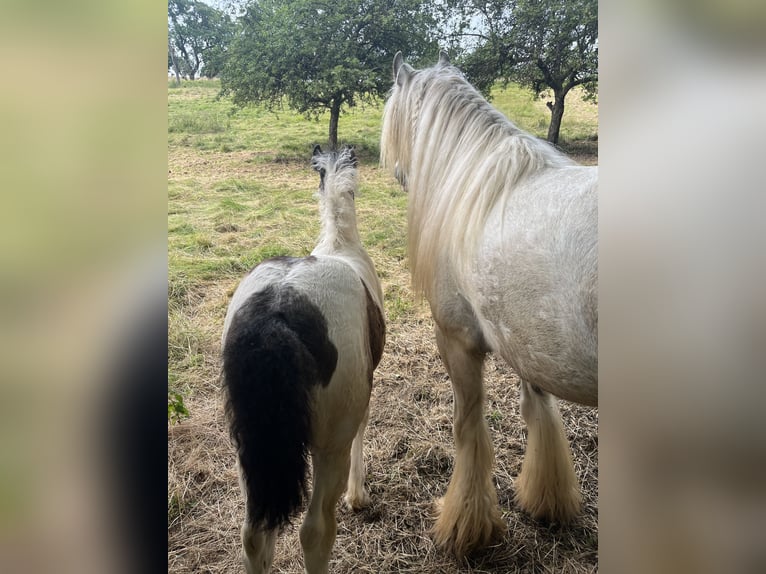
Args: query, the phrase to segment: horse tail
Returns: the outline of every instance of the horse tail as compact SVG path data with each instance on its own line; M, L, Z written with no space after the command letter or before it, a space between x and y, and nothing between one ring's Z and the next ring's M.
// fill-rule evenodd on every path
M271 530L289 523L303 501L306 491L307 458L311 441L312 411L312 387L317 384L328 385L337 364L337 350L329 338L326 320L318 308L294 288L270 286L250 297L234 314L223 345L222 382L231 435L237 451L250 524Z

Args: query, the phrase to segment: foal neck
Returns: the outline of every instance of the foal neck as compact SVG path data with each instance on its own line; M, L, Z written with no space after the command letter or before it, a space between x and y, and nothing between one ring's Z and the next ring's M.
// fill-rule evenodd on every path
M362 247L358 230L355 207L353 196L354 188L347 186L340 186L326 185L326 190L320 197L321 229L317 247L329 251L341 251L345 249L353 249ZM336 183L331 180L332 176L328 176L327 184Z

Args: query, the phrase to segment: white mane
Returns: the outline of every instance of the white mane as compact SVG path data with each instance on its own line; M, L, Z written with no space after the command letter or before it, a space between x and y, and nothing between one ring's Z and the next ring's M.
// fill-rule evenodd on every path
M312 167L321 174L320 187L317 193L320 205L321 230L317 248L323 247L332 250L339 250L346 246L360 244L356 215L354 198L358 183L357 161L352 149L346 148L338 152L330 152L315 155L312 160Z
M363 246L358 230L355 203L355 195L358 188L358 162L353 148L344 148L339 151L322 152L317 146L312 159L312 166L320 175L320 186L317 193L319 200L321 225L319 238L316 246L312 251L312 255L323 257L334 257L342 260L352 268L368 287L378 307L383 310L383 294L373 263Z
M574 163L549 144L521 130L487 102L464 78L456 68L440 62L437 66L417 71L402 63L384 109L381 142L381 164L393 171L411 195L408 205L408 249L414 289L428 296L431 292L435 268L440 257L448 257L460 270L467 270L491 209L499 201L503 201L526 175L548 166L565 166Z

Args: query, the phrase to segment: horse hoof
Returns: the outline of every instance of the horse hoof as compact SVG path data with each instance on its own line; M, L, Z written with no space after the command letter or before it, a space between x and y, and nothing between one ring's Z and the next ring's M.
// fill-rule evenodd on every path
M526 489L517 488L514 498L514 502L522 511L536 520L553 523L564 524L571 523L579 515L582 503L582 495L577 487L572 487L565 494L555 493L555 496L549 493L530 492Z
M355 493L354 495L348 494L344 495L344 500L348 508L355 511L361 510L367 507L371 504L371 498L365 489L360 492L362 493Z
M434 507L438 515L436 522L431 531L435 544L459 559L477 550L484 548L501 539L505 534L507 528L498 508L485 508L483 512L470 516L466 509L459 513L451 512L444 496L434 501Z

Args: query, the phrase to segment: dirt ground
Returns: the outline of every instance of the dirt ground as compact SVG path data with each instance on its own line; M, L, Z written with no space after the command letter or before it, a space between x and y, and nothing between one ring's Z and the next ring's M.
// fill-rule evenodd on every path
M518 379L503 361L490 356L485 369L486 399L485 410L496 454L494 478L508 531L506 537L495 546L460 562L435 547L428 531L433 523L433 501L445 492L453 465L451 385L434 343L432 322L426 309L421 310L389 323L383 359L375 374L364 454L367 465L367 485L373 501L371 507L355 514L338 504L338 533L330 565L330 572L407 572L423 574L457 572L596 572L598 567L598 521L597 501L598 415L596 410L560 402L583 494L583 512L574 523L566 526L542 524L521 513L513 504L513 483L519 471L527 438L519 410ZM234 466L234 455L225 426L217 381L211 380L209 386L189 399L190 418L168 428L168 571L173 574L243 572L239 535L244 510ZM274 563L274 572L301 573L303 564L298 537L301 515L279 536Z

